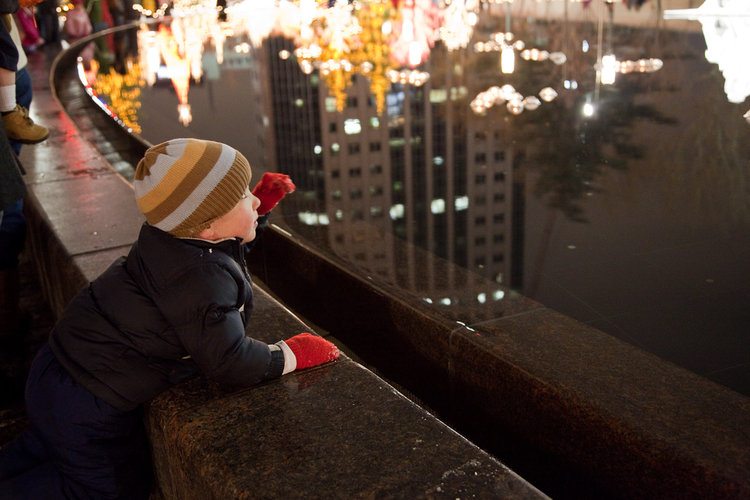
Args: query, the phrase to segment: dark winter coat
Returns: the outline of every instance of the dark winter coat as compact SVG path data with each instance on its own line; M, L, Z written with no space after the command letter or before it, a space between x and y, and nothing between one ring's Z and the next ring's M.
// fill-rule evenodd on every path
M244 250L239 238L215 243L189 239L179 239L145 223L127 258L119 258L98 278L74 298L51 334L50 345L59 361L77 382L102 399L122 410L131 409L199 371L224 384L246 386L281 376L284 364L283 353L245 335L245 322L252 308L252 290L244 259Z

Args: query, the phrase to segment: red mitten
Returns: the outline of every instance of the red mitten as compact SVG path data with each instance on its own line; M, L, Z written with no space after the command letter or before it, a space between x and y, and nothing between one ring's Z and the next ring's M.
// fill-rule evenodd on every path
M264 215L274 208L285 195L294 191L296 187L288 175L279 173L266 172L253 189L252 193L259 199L261 203L257 211L259 215Z
M332 361L338 358L340 353L336 345L318 336L305 332L294 336L284 341L294 354L296 358L296 370L303 369L315 366Z

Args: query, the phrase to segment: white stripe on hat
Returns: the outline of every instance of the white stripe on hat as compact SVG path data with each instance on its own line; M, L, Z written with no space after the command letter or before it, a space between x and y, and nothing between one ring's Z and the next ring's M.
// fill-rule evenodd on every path
M221 144L221 153L214 166L209 173L198 185L186 199L175 210L162 220L154 225L164 231L171 231L188 218L201 204L223 179L229 171L233 163L238 152L225 144Z
M188 144L191 139L175 139L168 144L166 148L166 154L161 154L157 155L154 162L149 166L149 175L145 175L142 180L134 180L133 184L139 183L140 185L137 191L137 197L142 198L159 184L169 172L170 168L178 159L182 157Z

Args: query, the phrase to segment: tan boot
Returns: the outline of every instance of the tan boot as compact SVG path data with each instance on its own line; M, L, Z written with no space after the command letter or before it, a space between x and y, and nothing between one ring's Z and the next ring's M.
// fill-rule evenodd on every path
M2 115L2 117L8 138L26 144L35 144L44 141L49 136L49 129L34 123L28 114L28 110L21 105L17 105L13 111Z

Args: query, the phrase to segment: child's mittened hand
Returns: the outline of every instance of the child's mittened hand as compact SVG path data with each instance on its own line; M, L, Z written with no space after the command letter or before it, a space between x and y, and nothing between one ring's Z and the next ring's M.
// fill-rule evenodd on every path
M305 332L303 332L284 341L296 356L296 370L303 369L315 366L332 361L338 358L340 353L336 345L318 336Z
M266 172L253 189L252 193L259 199L261 203L257 211L259 215L264 215L274 208L285 195L294 191L296 187L288 175L279 173Z

